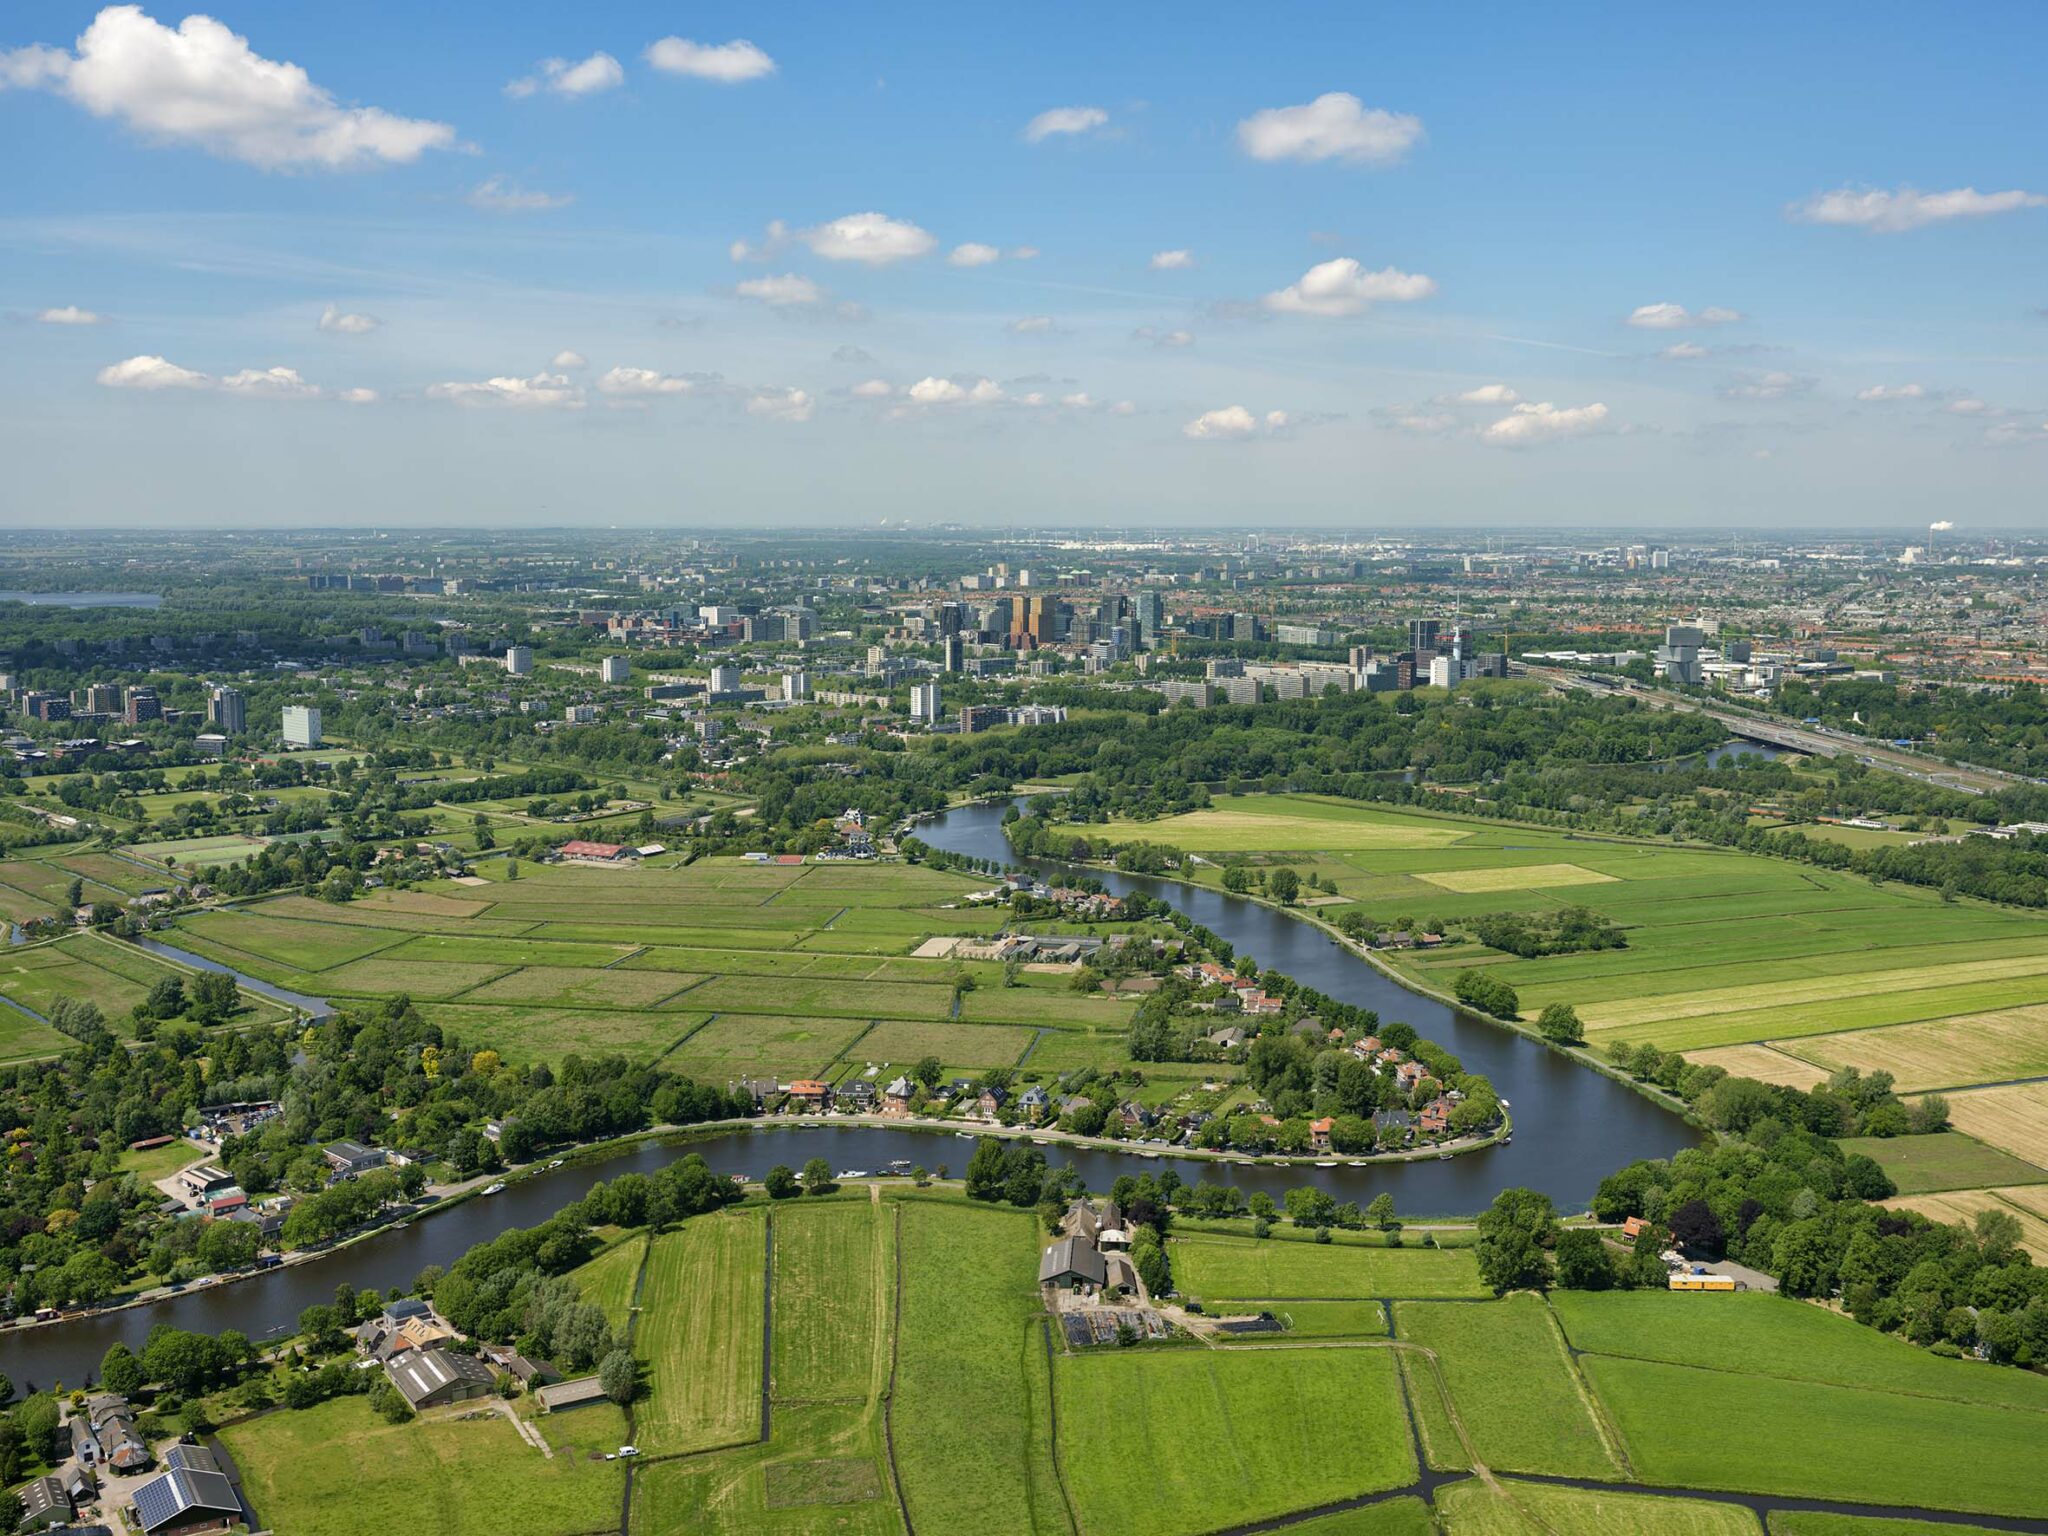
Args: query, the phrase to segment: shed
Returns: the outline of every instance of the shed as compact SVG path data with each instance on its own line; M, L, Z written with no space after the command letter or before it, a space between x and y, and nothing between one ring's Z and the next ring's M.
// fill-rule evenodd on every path
M1062 1238L1047 1247L1042 1254L1039 1275L1040 1285L1086 1285L1100 1287L1106 1279L1106 1267L1102 1256L1090 1238L1076 1235Z
M598 1377L593 1375L541 1386L533 1395L546 1411L554 1412L603 1400L606 1395Z
M386 1364L387 1375L415 1410L478 1398L490 1394L496 1382L492 1371L476 1357L443 1348L412 1349Z

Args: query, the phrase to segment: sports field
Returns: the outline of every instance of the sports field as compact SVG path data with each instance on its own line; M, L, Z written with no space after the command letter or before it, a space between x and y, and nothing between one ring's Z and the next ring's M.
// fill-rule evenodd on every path
M503 862L479 864L489 882L370 893L341 906L292 894L183 917L173 938L196 954L296 991L341 1001L406 996L465 1045L494 1047L515 1061L617 1052L718 1083L742 1077L834 1077L872 1067L892 1075L930 1054L959 1073L1016 1065L1043 1035L1060 1034L1059 1067L1120 1065L1133 1002L1074 994L1067 973L1010 975L994 964L911 957L926 937L988 933L1001 914L949 905L981 883L953 873L906 865L762 865L712 858L687 866L611 869L577 865L524 865L513 880Z

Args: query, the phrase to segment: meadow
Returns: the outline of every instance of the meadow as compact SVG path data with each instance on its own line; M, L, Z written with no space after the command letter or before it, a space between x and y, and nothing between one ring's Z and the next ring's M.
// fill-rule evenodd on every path
M866 1201L791 1201L774 1208L773 1316L771 1394L776 1401L862 1400L879 1392L886 1381L893 1287L893 1224L878 1204Z
M2048 1171L2008 1154L1960 1132L1954 1130L1932 1134L1887 1138L1847 1138L1840 1142L1845 1152L1866 1154L1878 1162L1903 1195L2010 1184L2048 1183Z
M1476 1260L1469 1250L1303 1243L1290 1241L1178 1236L1170 1241L1170 1257L1177 1288L1206 1301L1333 1300L1391 1297L1478 1297L1486 1294L1478 1279Z
M167 975L187 981L191 973L96 931L80 931L49 942L0 950L0 997L45 1018L61 999L96 1003L111 1030L120 1035L133 1035L132 1009L148 997L153 986ZM236 1023L270 1022L284 1019L287 1010L244 990ZM32 1054L35 1043L54 1031L13 1028L14 1011L8 1009L7 1027L0 1031L0 1053L13 1047L17 1054Z
M623 1334L629 1322L635 1289L647 1251L647 1237L636 1234L609 1248L577 1269L573 1275L583 1299L602 1308L615 1333Z
M1494 1489L1472 1479L1441 1489L1435 1501L1445 1536L1550 1536L1561 1531L1576 1536L1763 1536L1756 1515L1739 1506L1706 1501L1554 1486L1507 1479Z
M762 1423L764 1294L766 1243L763 1212L752 1209L699 1218L653 1239L647 1258L641 1293L642 1316L634 1331L634 1350L642 1363L647 1395L636 1411L635 1434L643 1451L651 1455L704 1449L758 1438Z

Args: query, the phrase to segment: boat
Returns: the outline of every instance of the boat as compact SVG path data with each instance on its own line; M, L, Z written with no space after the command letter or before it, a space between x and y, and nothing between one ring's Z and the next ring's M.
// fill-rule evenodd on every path
M836 1179L848 1180L870 1177L866 1170L849 1170L842 1171L835 1175Z
M971 1140L975 1139L970 1133L955 1133L957 1139L966 1139Z
M1355 1168L1361 1168L1369 1166L1368 1161L1363 1159L1353 1159L1348 1162L1347 1166Z
M907 1171L912 1165L908 1159L896 1159L890 1161L887 1166L893 1171Z
M1438 1160L1451 1160L1452 1154L1448 1152L1442 1152L1438 1154Z
M1315 1162L1315 1166L1319 1168L1334 1168L1338 1166L1337 1162L1333 1160L1319 1160Z
M495 1182L482 1191L485 1196L489 1196L497 1194L503 1191L506 1187L505 1183L501 1182Z

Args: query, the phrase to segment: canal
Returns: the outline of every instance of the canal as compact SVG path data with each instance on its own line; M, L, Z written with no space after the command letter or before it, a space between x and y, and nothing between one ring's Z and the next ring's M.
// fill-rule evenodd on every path
M1119 1174L1174 1170L1190 1183L1207 1178L1279 1196L1310 1181L1361 1205L1384 1191L1404 1216L1477 1212L1505 1187L1523 1185L1548 1193L1562 1208L1583 1208L1603 1175L1634 1159L1667 1156L1701 1139L1683 1120L1624 1086L1514 1033L1410 991L1312 927L1253 901L1178 883L1091 869L1116 893L1138 890L1167 900L1244 952L1329 995L1412 1025L1491 1080L1513 1108L1515 1141L1448 1159L1333 1167L1246 1165L1167 1155L1048 1146L1048 1162L1075 1166L1091 1189L1104 1190ZM575 1163L512 1183L503 1191L375 1234L311 1263L60 1324L0 1332L0 1368L20 1389L80 1385L116 1340L138 1350L158 1323L212 1333L233 1327L256 1339L291 1329L303 1308L332 1299L337 1286L403 1288L427 1265L444 1265L510 1227L536 1225L604 1179L631 1171L650 1172L694 1150L720 1171L759 1177L777 1163L797 1167L817 1155L839 1170L883 1171L897 1161L962 1173L973 1141L950 1133L874 1127L766 1125L759 1129L666 1142L637 1142L608 1159ZM917 830L932 847L1013 862L1001 824L1002 804L959 808Z

